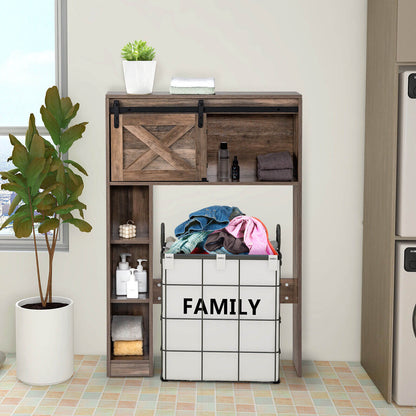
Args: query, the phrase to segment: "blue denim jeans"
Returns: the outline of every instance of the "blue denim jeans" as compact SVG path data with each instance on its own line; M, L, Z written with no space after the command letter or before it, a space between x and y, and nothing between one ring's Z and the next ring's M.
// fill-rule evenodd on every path
M228 224L231 219L239 215L243 215L241 211L236 207L214 205L194 212L189 215L189 219L178 225L175 229L175 234L178 238L189 234L193 232L205 231L209 231L211 232L224 227Z

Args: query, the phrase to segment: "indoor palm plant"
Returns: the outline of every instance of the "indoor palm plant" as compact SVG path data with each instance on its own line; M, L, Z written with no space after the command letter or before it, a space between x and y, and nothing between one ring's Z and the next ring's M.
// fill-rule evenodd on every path
M150 47L145 41L139 40L141 41L128 42L122 49L122 58L124 58L123 65L124 75L127 93L132 94L147 94L152 93L155 74L156 61L153 61L155 54L154 48Z
M73 105L69 97L60 98L58 90L55 86L46 90L45 103L40 110L43 122L51 137L53 144L40 136L35 124L35 117L31 113L24 145L14 135L9 135L13 150L10 159L16 168L6 172L0 172L1 178L7 181L0 188L16 193L10 207L9 218L2 224L1 229L12 223L14 233L17 238L33 236L37 281L39 297L24 299L16 303L16 349L17 375L20 380L29 384L54 384L68 379L73 374L73 303L71 299L53 296L52 284L53 272L53 263L60 226L63 222L73 225L83 232L91 232L91 226L83 219L86 206L79 199L84 187L83 179L80 174L87 175L85 169L77 163L64 157L75 141L81 138L87 123L81 123L69 127L69 124L78 112L79 104ZM39 257L38 240L39 234L43 234L46 244L48 256L48 273L46 288L42 287ZM75 212L82 218L75 218Z

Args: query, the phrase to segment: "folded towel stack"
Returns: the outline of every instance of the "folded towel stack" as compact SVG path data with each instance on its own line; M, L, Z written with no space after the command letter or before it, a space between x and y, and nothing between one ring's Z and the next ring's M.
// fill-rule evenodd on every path
M169 91L172 94L215 94L215 82L214 78L172 78Z
M116 356L139 355L143 355L143 341L142 318L141 316L122 315L114 315L112 319L112 325L111 330L114 354Z
M283 152L271 153L257 156L257 176L258 180L263 181L291 181L293 178L293 160L290 152L286 151L281 151Z

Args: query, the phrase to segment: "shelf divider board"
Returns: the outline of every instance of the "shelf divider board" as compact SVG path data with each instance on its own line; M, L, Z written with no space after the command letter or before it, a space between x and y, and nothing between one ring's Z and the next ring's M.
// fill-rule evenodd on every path
M138 237L134 238L130 238L126 239L127 238L119 239L111 239L110 243L113 244L122 245L149 244L150 240L149 237Z

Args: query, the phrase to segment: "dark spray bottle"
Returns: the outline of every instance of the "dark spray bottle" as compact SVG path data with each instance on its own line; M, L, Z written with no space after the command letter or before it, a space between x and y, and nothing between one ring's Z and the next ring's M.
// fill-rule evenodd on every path
M234 159L232 163L231 174L231 176L232 182L239 182L240 180L240 168L238 163L237 156L234 156Z

